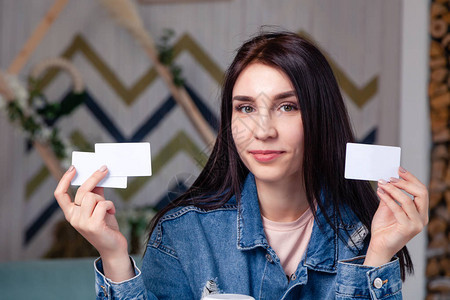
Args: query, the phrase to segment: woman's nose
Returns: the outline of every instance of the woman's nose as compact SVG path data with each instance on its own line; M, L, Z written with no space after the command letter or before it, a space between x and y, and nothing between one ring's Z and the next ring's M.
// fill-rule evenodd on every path
M265 140L271 138L275 138L277 135L277 130L271 115L270 116L270 111L266 111L262 110L260 113L255 116L253 127L253 134L256 139L261 140Z

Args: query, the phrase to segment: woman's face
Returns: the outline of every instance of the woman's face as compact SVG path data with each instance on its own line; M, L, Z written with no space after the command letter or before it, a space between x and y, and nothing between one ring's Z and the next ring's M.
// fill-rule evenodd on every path
M302 120L295 90L286 74L275 68L259 63L253 63L246 67L238 77L232 92L232 135L241 159L249 170L254 174L257 180L269 182L275 182L286 179L299 179L302 175L302 169L304 138Z

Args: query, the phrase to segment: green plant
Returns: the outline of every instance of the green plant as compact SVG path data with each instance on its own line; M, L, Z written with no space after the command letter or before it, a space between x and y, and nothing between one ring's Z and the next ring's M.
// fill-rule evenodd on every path
M173 29L163 29L163 35L161 36L157 45L157 48L159 52L159 58L160 62L168 67L171 72L173 79L174 84L177 86L183 86L185 82L182 72L182 68L178 65L174 63L174 48L169 44L170 40L174 37L175 33Z
M32 141L37 140L49 144L58 159L62 160L68 158L68 143L60 137L59 130L54 124L56 120L63 116L69 115L77 106L83 103L86 95L85 92L77 93L70 93L68 97L61 103L51 103L42 92L39 88L39 82L30 77L28 80L28 88L26 89L15 76L7 75L5 78L9 87L12 91L14 95L14 99L7 101L0 96L1 107L4 108L10 121L21 129L27 138Z

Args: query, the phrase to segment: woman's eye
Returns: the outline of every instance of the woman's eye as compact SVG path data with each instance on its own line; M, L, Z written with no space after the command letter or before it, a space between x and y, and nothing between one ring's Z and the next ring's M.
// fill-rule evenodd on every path
M241 106L243 107L239 107L239 110L244 113L250 113L254 111L254 109L250 106Z
M296 108L292 105L286 104L281 106L281 110L285 111L286 112L290 112L294 110Z

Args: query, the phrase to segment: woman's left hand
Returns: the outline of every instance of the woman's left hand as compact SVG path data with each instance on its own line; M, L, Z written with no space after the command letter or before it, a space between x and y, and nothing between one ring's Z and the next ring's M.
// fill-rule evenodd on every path
M389 183L383 180L379 181L377 192L380 199L380 203L372 221L371 230L371 239L364 264L370 266L379 266L385 264L415 236L422 231L424 227L428 224L428 208L429 200L427 188L414 176L401 167L399 169L400 179L396 178L391 178ZM415 198L413 199L402 191L407 192Z

